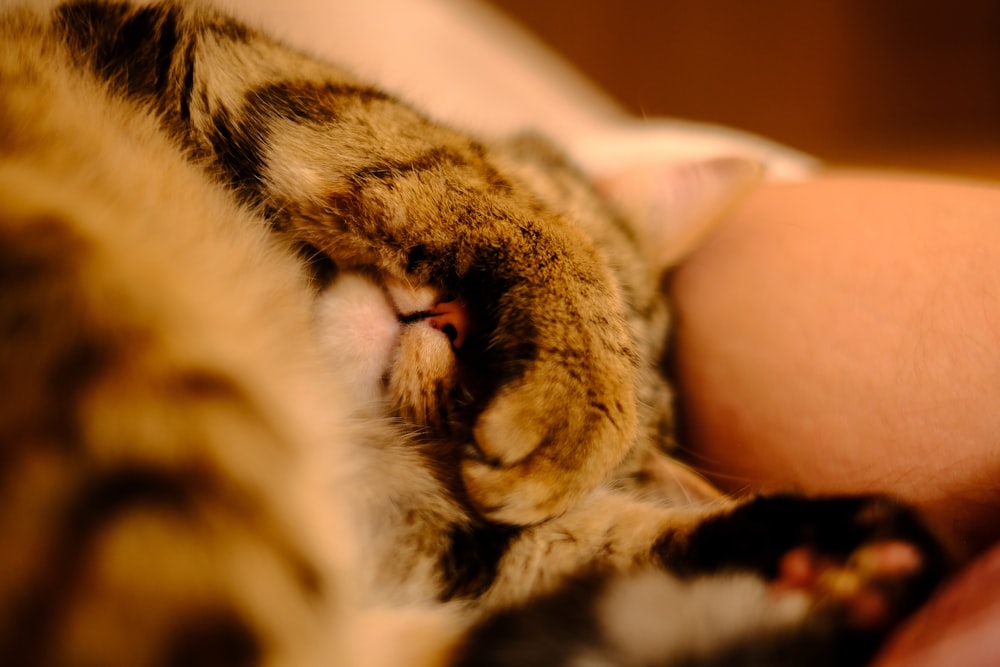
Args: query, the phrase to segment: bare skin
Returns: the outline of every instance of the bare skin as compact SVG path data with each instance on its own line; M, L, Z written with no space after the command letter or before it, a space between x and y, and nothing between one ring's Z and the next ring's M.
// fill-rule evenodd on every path
M1000 187L914 175L832 173L807 183L765 185L676 273L671 287L678 313L676 368L681 389L685 439L694 463L727 490L795 489L816 493L877 491L891 493L918 505L959 554L970 555L1000 537L1000 279Z

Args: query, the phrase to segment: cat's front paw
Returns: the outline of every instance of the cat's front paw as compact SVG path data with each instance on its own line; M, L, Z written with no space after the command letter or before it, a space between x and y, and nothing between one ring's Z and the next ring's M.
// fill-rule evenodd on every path
M622 459L634 443L636 417L632 375L610 367L598 383L581 384L578 378L564 378L566 366L541 362L520 379L503 387L479 416L473 429L476 451L462 462L462 475L469 498L483 516L492 521L514 525L531 525L561 514L601 482Z

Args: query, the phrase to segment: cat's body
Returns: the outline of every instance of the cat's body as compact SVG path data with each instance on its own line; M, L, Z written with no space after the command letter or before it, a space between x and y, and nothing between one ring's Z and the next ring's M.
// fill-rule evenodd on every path
M937 568L932 545L906 514L879 501L729 500L691 507L655 480L660 446L672 436L669 390L658 371L666 338L667 314L658 289L663 266L648 258L648 243L553 150L533 139L487 144L438 125L388 95L209 10L187 5L80 2L6 13L0 24L0 425L0 663L17 665L382 664L568 664L584 653L603 664L714 664L763 636L746 655L767 660L826 651L836 638L867 637L897 613L855 626L842 621L851 593L809 612L813 590L773 596L758 574L781 578L779 560L801 544L843 560L864 544L911 539L921 551L917 569L857 577L862 590L881 590L882 578L927 584ZM674 630L645 643L625 618L731 606L741 609L707 634L696 632L714 612L662 619ZM663 568L685 576L744 570L734 587L722 579L681 584ZM815 522L830 526L831 539L811 537ZM381 659L385 645L420 636ZM496 646L509 636L517 651L508 657ZM589 622L604 630L580 639Z

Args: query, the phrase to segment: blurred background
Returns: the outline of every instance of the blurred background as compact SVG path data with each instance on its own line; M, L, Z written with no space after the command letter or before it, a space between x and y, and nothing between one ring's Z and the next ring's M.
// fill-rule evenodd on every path
M725 124L765 135L835 163L904 167L1000 179L1000 0L615 0L491 0L562 54L636 114L671 116Z

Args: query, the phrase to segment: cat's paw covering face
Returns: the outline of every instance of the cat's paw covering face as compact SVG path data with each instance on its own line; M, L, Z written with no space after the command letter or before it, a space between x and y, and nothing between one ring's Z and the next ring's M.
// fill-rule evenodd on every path
M514 524L533 523L563 511L566 505L600 481L632 443L633 403L622 399L609 409L591 397L574 394L580 386L589 387L589 383L559 383L558 379L567 362L558 357L537 361L520 377L503 385L477 416L465 410L462 402L472 400L460 381L462 347L476 327L464 303L425 287L416 288L394 279L375 280L362 273L342 272L316 302L317 330L334 373L350 382L350 391L369 416L392 415L413 426L418 434L453 441L463 456L462 473L470 501L489 518ZM625 373L611 390L631 398L631 376ZM608 360L608 377L615 379L614 360ZM569 433L576 449L563 446ZM473 425L457 423L472 418ZM577 457L567 462L565 454Z
M518 235L501 234L493 241L503 246L510 267L499 261L497 273L509 272L519 278L474 305L483 321L478 323L463 299L386 274L343 273L318 301L318 323L336 373L354 382L354 394L362 401L409 423L422 435L450 440L461 450L461 474L468 500L484 518L503 523L526 526L558 515L603 481L634 445L637 426L636 370L641 360L625 318L621 282L608 257L564 217L550 217L548 224ZM623 209L631 210L644 253L656 256L634 259L651 264L650 281L692 247L725 208L750 190L759 177L759 168L742 160L717 160L688 166L627 173L618 182L606 182ZM478 353L486 364L466 363Z

